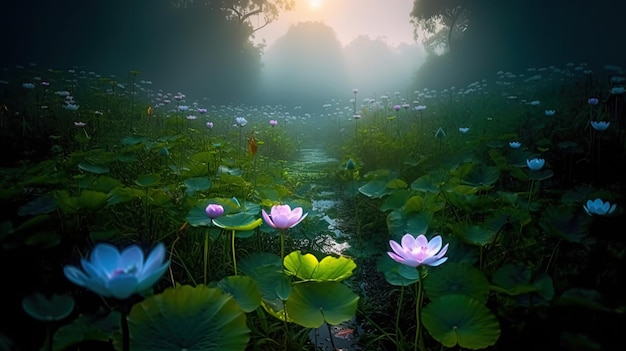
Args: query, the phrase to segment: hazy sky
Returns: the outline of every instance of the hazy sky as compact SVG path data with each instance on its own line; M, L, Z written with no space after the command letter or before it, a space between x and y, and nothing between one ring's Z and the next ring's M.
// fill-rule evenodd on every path
M394 46L402 42L413 43L413 28L409 21L409 16L414 0L295 0L295 10L281 13L278 20L259 30L256 34L255 42L261 42L264 38L269 46L278 38L286 33L290 25L306 21L320 21L333 28L342 44L346 45L356 37L363 34L368 35L373 39L381 37L386 39L388 44Z

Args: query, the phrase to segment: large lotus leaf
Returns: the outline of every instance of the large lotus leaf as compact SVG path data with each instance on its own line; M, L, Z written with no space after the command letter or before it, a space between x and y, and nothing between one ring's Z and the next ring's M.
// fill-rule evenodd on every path
M469 174L464 177L462 181L465 184L471 185L479 188L483 190L489 189L500 177L500 172L497 167L482 165L476 165Z
M404 180L400 179L393 179L387 183L386 187L390 189L403 189L407 188L408 185Z
M149 187L153 187L158 185L162 177L158 174L145 174L147 175L142 175L138 176L134 183L138 185L138 186L146 188Z
M467 195L459 193L452 191L454 192L449 192L446 196L446 200L453 206L467 212L471 213L478 212L482 210L489 210L490 208L489 206L481 208L480 203L481 197L474 195ZM486 199L491 203L494 202L490 199Z
M108 198L108 194L102 192L90 190L82 190L78 198L78 204L80 208L89 210L96 211L102 208L107 204Z
M593 311L613 313L618 311L607 307L602 304L602 294L596 290L583 289L579 288L573 288L567 290L559 297L555 300L555 304L559 306L565 306L579 308L584 308Z
M394 237L400 237L407 233L422 233L426 231L433 216L429 212L425 212L405 214L399 211L395 211L390 212L386 219L388 231Z
M81 315L69 324L65 324L55 331L52 350L66 350L71 346L82 342L93 341L108 343L114 334L119 333L121 316L119 312L112 312L105 315Z
M392 285L397 286L408 286L418 282L420 278L418 269L401 264L391 259L388 255L384 255L377 261L377 270L383 273L387 282Z
M209 163L214 161L215 159L215 153L209 152L199 152L194 154L189 157L192 161L203 163Z
M130 349L134 351L177 351L181 350L196 351L204 351L245 350L249 337L249 330L246 324L246 319L245 315L235 300L218 288L210 288L204 285L194 287L186 285L167 289L161 294L150 296L143 301L134 305L128 316L128 322L130 338Z
M218 282L218 286L224 291L232 295L235 299L243 311L247 313L256 309L261 304L261 296L259 292L257 283L251 278L247 276L229 276Z
M469 264L465 264L452 262L448 262L440 266L432 271L424 282L424 289L429 299L433 300L446 295L455 294L459 294L467 296L481 303L486 303L490 291L489 282L483 273Z
M104 174L109 172L110 171L108 167L104 166L99 166L81 163L78 166L79 169L85 172L96 174Z
M404 204L404 211L405 213L420 212L424 210L424 199L422 196L418 195L414 195L407 199L405 203Z
M146 137L138 136L128 136L121 139L123 145L135 145L143 142L147 139Z
M229 230L242 231L249 231L256 228L264 222L261 218L256 218L243 212L234 214L222 216L213 220L213 223L217 226L223 229Z
M108 176L95 176L91 181L88 187L92 190L95 190L107 193L118 187L122 187L123 183L119 180L115 178Z
M552 278L548 275L544 273L539 273L537 276L533 277L531 284L536 288L536 291L532 291L527 294L523 294L518 296L517 301L518 305L531 306L543 305L547 305L549 301L553 299L555 293Z
M294 285L291 295L286 304L286 310L289 317L293 322L298 324L307 328L318 328L325 322L331 325L336 325L346 321L350 320L354 317L359 297L346 286L338 282L308 282Z
M238 267L240 271L251 278L257 283L258 289L262 299L262 305L267 312L280 319L284 320L284 302L290 295L291 278L283 273L280 257L276 255L267 253L253 253L241 259L238 263Z
M478 246L484 246L490 244L495 236L496 232L478 225L474 225L468 222L449 224L450 229L464 241L467 243Z
M529 267L518 264L509 264L500 268L493 274L492 281L493 286L491 288L496 291L505 293L511 295L518 295L531 292L534 292L538 290L537 286L531 284L532 273Z
M284 258L284 265L287 273L293 275L302 280L309 281L340 281L345 279L352 275L352 271L357 267L352 259L342 256L339 257L327 256L320 261L313 255L309 253L303 255L300 251L293 251Z
M381 198L386 195L390 194L393 190L387 188L388 181L378 180L373 180L369 182L358 188L359 192L364 195L370 198Z
M184 181L184 186L185 184L186 189L185 191L189 194L193 194L196 192L206 191L210 189L212 184L209 178L203 177L192 177L194 178L189 178Z
M588 335L580 332L566 332L568 331L560 333L560 347L565 350L579 350L600 351L604 349L602 345L594 340Z
M511 150L507 158L508 163L512 166L517 167L524 168L522 167L527 167L527 160L532 158L533 154L528 150L523 150L517 149L519 150Z
M452 295L443 296L434 300L422 310L422 321L425 328L435 340L439 341L444 347L451 348L457 345L461 348L475 350L485 348L495 344L500 335L500 326L492 312L481 303L465 295Z
M17 212L19 216L33 215L37 215L42 214L49 213L57 209L57 201L52 193L47 193L25 204L19 208Z
M404 189L396 189L390 194L386 197L384 202L380 207L381 211L385 212L389 210L398 210L402 208L407 200L411 194L410 190Z
M77 214L80 210L85 209L95 211L104 207L107 203L109 195L101 192L89 190L83 190L78 197L70 196L67 190L59 190L54 193L55 200L61 209L68 214Z
M144 194L142 190L128 187L118 187L109 192L109 197L107 203L108 206L127 202L135 200L140 199Z
M38 292L36 292L26 296L22 300L22 307L27 314L36 319L42 321L58 321L63 319L68 316L73 311L75 303L73 298L68 295L52 295L48 297Z
M254 252L247 256L242 258L238 263L238 267L241 272L253 278L255 277L255 271L267 267L276 271L277 273L282 274L282 269L281 258L277 255L269 253L258 252Z
M430 223L432 219L432 215L428 212L421 212L421 213L409 215L406 224L406 233L425 233L428 229Z
M530 171L529 173L529 177L530 179L539 181L551 178L554 174L552 170L550 169L542 169L540 170L534 171Z
M186 217L186 221L193 227L204 226L210 226L213 220L207 215L206 210L206 205L202 204L192 208L188 213Z
M436 179L430 174L427 174L415 180L411 185L411 189L417 191L437 193L440 189L440 186L443 185L443 182Z
M548 233L556 237L561 238L574 243L580 243L588 233L587 227L589 223L588 216L580 216L576 215L572 207L568 206L552 206L547 208L544 214L539 221L539 225Z

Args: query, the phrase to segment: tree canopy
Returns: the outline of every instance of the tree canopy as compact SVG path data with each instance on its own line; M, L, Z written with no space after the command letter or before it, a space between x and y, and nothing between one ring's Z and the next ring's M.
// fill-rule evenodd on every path
M441 51L451 51L453 40L455 36L460 37L467 28L469 20L468 9L468 5L472 0L415 0L410 16L415 29L415 35L416 39L420 39L427 49L432 52Z
M250 35L277 19L281 11L289 11L293 9L295 0L208 0L205 3L211 11L218 11L222 13L228 21L230 21L240 27L244 27L249 30L248 34ZM173 6L178 7L190 7L195 5L194 0L171 0Z

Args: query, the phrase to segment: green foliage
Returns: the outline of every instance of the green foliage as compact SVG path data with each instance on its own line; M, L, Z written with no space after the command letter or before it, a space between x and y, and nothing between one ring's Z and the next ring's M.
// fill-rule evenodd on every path
M173 350L182 348L204 350L244 350L248 342L250 331L246 325L246 316L234 298L220 289L203 286L192 287L187 285L166 289L163 293L149 297L144 301L133 306L128 317L131 350ZM116 339L118 345L120 340Z

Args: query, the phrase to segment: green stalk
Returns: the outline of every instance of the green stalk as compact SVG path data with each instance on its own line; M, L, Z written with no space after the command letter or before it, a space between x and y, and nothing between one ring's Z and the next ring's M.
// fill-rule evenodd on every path
M280 236L281 254L281 266L282 266L285 255L284 254L284 243L285 229L281 229L283 230L280 230Z
M204 271L203 269L204 277L204 284L207 284L207 280L208 260L208 247L210 230L210 226L209 225L209 229L207 229L205 233L204 248Z
M235 275L236 276L238 275L237 268L236 258L235 247L235 237L236 235L235 230L232 230L231 238L232 236L231 244L232 256L233 264Z
M415 310L416 324L416 330L414 342L414 351L418 351L418 341L419 343L419 350L425 351L425 348L423 339L421 336L421 330L420 309L422 304L423 298L423 275L419 265L417 268L419 273L419 279L417 287Z
M395 335L396 341L396 345L400 344L399 343L399 337L400 333L399 326L400 315L401 307L403 302L404 290L404 285L402 285L401 288L400 297L399 297L397 310L396 317L396 324L395 322L396 330Z

